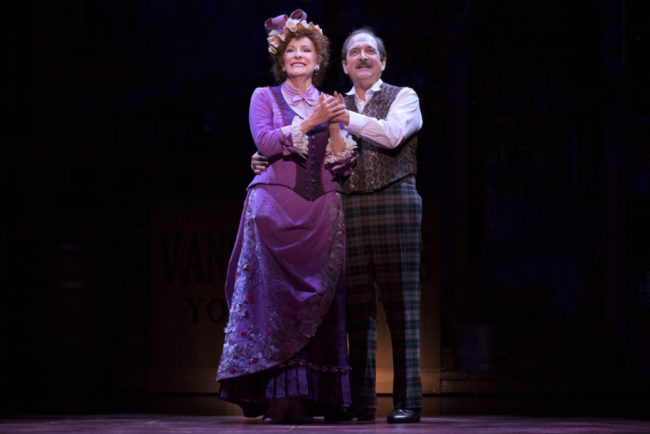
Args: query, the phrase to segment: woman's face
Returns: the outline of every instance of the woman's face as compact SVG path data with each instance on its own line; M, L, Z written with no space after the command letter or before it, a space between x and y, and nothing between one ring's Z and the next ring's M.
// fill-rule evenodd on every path
M314 45L311 39L305 36L298 39L294 37L288 44L282 58L285 71L289 79L300 77L312 77L315 69L318 65L318 56Z

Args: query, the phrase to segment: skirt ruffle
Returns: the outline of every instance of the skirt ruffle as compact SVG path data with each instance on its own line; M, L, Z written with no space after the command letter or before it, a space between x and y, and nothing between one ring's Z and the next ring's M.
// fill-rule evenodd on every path
M334 409L346 409L351 404L351 394L349 376L350 366L322 367L300 361L296 363L289 362L286 367L280 367L261 373L221 381L221 387L219 393L219 398L239 405L245 417L257 417L265 412L271 399L294 398L300 398L304 400L312 415L323 415L327 411Z

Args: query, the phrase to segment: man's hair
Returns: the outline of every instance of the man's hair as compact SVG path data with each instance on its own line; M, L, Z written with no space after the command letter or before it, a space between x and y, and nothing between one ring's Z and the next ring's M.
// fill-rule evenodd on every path
M367 34L371 36L375 39L380 56L380 60L384 60L387 56L386 50L383 43L382 39L378 37L370 27L363 27L356 30L349 34L343 44L341 53L342 59L345 61L347 57L348 45L351 39L355 36L363 33Z

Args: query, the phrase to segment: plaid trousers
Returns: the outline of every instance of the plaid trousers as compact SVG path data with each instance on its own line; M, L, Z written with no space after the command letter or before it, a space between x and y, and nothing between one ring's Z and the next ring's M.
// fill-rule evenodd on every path
M352 370L353 406L376 408L376 354L377 340L376 331L377 297L376 286L380 289L391 337L394 367L393 400L396 408L420 408L422 404L422 391L420 369L419 317L420 313L420 269L422 200L416 189L414 176L409 176L374 193L344 195L344 206L346 241L346 293L348 332L350 348L350 363Z

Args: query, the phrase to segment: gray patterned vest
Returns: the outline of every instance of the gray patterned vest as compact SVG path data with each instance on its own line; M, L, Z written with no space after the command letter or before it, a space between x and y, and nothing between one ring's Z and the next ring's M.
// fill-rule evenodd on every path
M417 148L417 138L415 134L407 138L394 149L385 149L377 147L368 141L357 137L359 155L356 162L356 166L349 177L343 182L343 190L344 194L372 192L380 189L411 174L416 174L417 168L416 154ZM378 119L386 119L391 105L402 88L382 83L380 91L374 94L371 99L365 106L361 114ZM345 100L347 110L358 112L353 95L346 95Z

